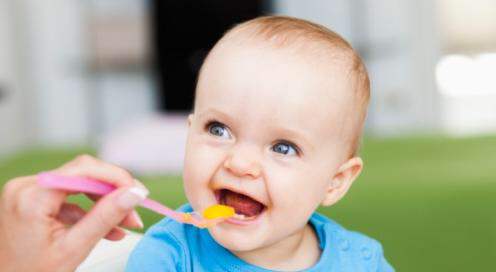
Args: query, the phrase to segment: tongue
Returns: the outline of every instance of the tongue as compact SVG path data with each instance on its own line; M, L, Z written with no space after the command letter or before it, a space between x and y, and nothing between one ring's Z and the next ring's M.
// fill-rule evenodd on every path
M234 208L237 214L243 214L249 217L254 216L258 214L262 211L264 206L259 202L245 195L236 193L225 189L224 194L224 198L225 204L229 206Z

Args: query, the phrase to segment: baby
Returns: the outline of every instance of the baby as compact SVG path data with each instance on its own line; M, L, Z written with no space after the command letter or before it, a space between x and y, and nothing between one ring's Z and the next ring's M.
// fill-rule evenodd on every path
M184 166L184 188L190 204L180 207L181 211L201 210L214 204L223 204L235 208L236 216L208 229L199 229L192 226L165 219L150 228L129 259L127 271L328 271L394 271L384 258L381 245L376 241L356 232L348 231L333 221L315 212L319 205L329 206L340 200L346 193L363 168L363 162L357 155L369 98L369 79L362 60L343 38L322 26L300 19L276 16L257 18L238 25L226 33L209 53L199 73L193 112L188 119L189 127Z

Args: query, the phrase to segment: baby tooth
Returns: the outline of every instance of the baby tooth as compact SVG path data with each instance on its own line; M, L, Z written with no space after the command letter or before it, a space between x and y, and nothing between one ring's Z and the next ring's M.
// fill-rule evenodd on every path
M233 217L236 219L241 220L245 219L245 216L242 214L235 214Z

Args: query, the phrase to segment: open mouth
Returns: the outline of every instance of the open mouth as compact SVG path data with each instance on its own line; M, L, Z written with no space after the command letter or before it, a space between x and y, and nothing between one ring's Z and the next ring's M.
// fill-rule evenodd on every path
M235 214L232 218L234 219L246 221L255 219L259 215L265 210L266 206L258 201L246 195L239 193L226 189L222 189L215 192L219 204L226 205L231 207L235 209Z

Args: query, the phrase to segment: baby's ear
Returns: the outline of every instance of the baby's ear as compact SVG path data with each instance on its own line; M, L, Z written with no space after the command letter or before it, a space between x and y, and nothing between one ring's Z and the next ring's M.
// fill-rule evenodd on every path
M359 157L353 157L341 165L335 175L332 179L327 190L325 197L321 204L324 206L329 206L334 204L342 198L346 193L351 186L353 182L359 175L363 168L363 160Z
M192 127L191 126L193 119L194 114L192 113L188 115L187 121L188 123L188 127Z

